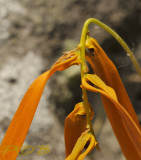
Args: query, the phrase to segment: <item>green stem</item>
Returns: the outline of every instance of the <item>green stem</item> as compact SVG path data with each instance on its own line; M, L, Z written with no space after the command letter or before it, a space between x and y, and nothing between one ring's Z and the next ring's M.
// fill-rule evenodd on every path
M87 32L87 29L90 23L92 23L96 24L105 30L113 36L121 45L129 56L136 70L139 74L141 77L141 70L140 66L135 57L133 53L125 42L116 32L106 25L100 21L96 19L92 18L89 19L85 21L83 29L84 31L81 32ZM81 38L81 42L84 42L83 38ZM82 55L83 60L85 60L83 56L85 55Z
M85 46L86 38L88 31L88 25L86 25L84 24L82 31L80 42L79 46L81 50L80 49L81 53L80 52L81 60L81 82L82 84L82 80L84 76L86 73L85 57ZM95 137L94 131L92 126L91 119L90 110L88 101L87 90L83 88L82 89L82 93L83 101L86 113L87 126L85 127L88 129L90 129L89 133L90 132ZM100 151L99 145L97 143L96 149Z
M82 82L83 77L86 72L84 71L86 71L85 60L85 44L87 32L87 29L84 25L83 28L81 36L80 44L79 44L81 48L81 84ZM86 89L82 88L82 92L83 96L81 97L83 97L83 101L86 113L87 124L86 128L90 129L90 131L93 135L94 133L91 122L90 114L89 109L89 105L88 100L87 93Z

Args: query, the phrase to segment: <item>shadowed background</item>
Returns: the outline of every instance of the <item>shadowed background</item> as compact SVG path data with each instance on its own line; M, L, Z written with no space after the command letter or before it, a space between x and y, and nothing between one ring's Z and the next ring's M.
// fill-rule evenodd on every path
M63 52L74 49L79 42L83 24L87 18L97 18L114 29L127 43L133 51L139 62L141 65L141 43L140 39L141 29L141 2L138 0L112 0L114 1L106 0L88 0L66 0L68 1L50 0L0 0L0 134L0 143L24 94L34 79L42 73L50 68L51 66ZM57 72L48 82L46 86L38 108L28 134L25 141L24 145L31 145L35 148L34 152L30 147L29 149L32 153L25 156L21 155L18 156L17 160L60 160L65 159L65 152L63 132L64 132L64 118L72 111L75 104L81 101L80 76L80 70L78 66L74 66L63 72ZM107 33L99 27L93 24L89 26L91 35L94 36L110 58L115 64L120 74L139 119L141 123L141 79L137 74L129 58L119 44ZM95 94L90 94L89 99L95 111L94 126L95 132L101 148L101 152L94 150L85 160L101 160L125 160L105 114L99 95ZM50 149L50 153L43 155L37 155L39 149L38 145L47 145Z

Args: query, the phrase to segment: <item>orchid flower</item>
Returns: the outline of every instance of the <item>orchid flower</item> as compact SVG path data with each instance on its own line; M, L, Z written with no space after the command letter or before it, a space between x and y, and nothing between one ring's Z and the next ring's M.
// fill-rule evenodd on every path
M101 22L95 19L88 19L85 23L83 28L81 37L80 42L77 47L73 50L65 53L62 57L59 58L49 71L47 71L38 77L31 85L24 96L9 126L0 146L0 160L15 160L22 146L27 134L29 129L44 89L46 83L51 76L57 71L62 71L68 68L73 65L81 65L81 74L82 102L76 104L73 111L66 117L65 122L65 131L64 129L65 138L66 160L83 160L88 153L95 147L96 149L100 150L99 145L96 139L91 121L94 116L94 112L91 106L88 101L87 90L101 94L103 105L104 103L104 108L108 117L114 132L117 138L123 153L128 160L134 160L132 159L141 160L141 131L139 123L136 114L128 96L124 87L121 80L117 70L113 63L99 45L95 39L89 36L88 27L90 23L95 23L110 33L122 46L129 55L138 73L141 75L141 71L140 67L135 58L133 54L129 48L119 35L107 26ZM93 70L94 74L88 74L88 68L85 61L85 58L91 66Z

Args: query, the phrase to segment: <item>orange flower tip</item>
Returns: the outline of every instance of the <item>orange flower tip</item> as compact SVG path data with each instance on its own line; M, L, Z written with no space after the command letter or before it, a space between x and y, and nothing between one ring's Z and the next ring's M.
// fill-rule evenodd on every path
M65 65L65 67L60 68L60 72L61 71L73 65L79 65L81 63L80 56L80 49L79 51L77 47L76 49L66 52L60 57L52 67L52 68L56 66Z

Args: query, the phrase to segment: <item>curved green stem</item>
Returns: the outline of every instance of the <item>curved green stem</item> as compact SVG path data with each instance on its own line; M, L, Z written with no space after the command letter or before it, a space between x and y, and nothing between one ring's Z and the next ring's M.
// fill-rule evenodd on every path
M81 54L80 52L81 60L81 82L82 84L82 80L84 76L86 73L85 57L85 46L86 38L88 31L88 25L86 25L84 24L82 31L80 42L79 46L81 50L80 49ZM86 113L87 126L86 127L87 129L91 129L90 130L89 132L94 135L95 138L95 136L94 131L92 126L91 119L90 110L88 101L87 90L83 88L82 87L83 101ZM100 151L99 145L97 143L96 149Z
M85 44L87 32L87 28L84 26L83 25L83 29L82 31L80 43L81 51L81 83L83 78L83 77L86 72L85 59ZM86 89L82 88L82 92L83 96L81 97L83 97L83 101L86 113L87 124L86 128L90 129L90 131L93 135L94 133L93 128L91 122L90 114L89 109L89 105L88 100L87 93Z
M106 25L100 21L96 19L92 18L91 18L87 20L86 21L84 24L83 31L82 29L82 34L85 33L86 35L87 29L90 23L92 23L96 24L105 30L113 36L121 45L129 56L136 70L139 74L141 77L141 70L140 66L135 57L133 53L128 46L124 41L116 32ZM80 43L84 42L84 40L82 36L81 39ZM84 55L82 55L83 60L85 60Z

